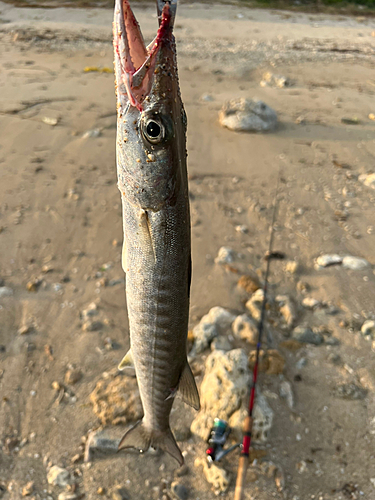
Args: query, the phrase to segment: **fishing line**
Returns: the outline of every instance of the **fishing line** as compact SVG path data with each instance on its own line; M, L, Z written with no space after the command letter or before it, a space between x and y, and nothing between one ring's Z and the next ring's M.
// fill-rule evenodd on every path
M244 421L243 432L243 438L236 483L235 490L234 500L243 500L246 475L249 462L250 447L252 438L253 418L253 413L256 391L260 352L264 327L265 314L267 301L268 283L271 261L274 259L280 259L282 254L272 252L274 237L274 226L276 221L276 217L278 205L277 195L278 195L280 180L280 166L279 168L273 211L272 220L270 228L270 238L268 250L266 257L267 264L263 289L264 294L262 303L260 320L258 326L258 338L256 350L256 358L253 370L253 378L251 387L248 411L248 415Z

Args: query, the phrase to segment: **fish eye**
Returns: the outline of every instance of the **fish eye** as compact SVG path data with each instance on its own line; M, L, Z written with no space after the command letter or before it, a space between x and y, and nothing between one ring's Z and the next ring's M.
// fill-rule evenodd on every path
M162 123L158 120L153 119L149 119L144 123L143 130L143 135L150 143L155 144L160 143L164 139L165 135L165 129Z

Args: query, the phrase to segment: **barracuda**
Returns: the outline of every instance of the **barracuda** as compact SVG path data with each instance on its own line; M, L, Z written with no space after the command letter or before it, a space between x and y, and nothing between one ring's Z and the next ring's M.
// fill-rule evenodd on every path
M124 241L122 263L126 276L126 292L130 331L130 350L119 365L120 370L130 364L134 365L144 412L143 419L124 435L119 448L135 447L145 452L150 446L164 450L182 464L183 457L170 429L169 416L177 390L184 401L199 410L199 395L187 358L186 350L191 272L190 222L186 160L186 117L179 89L175 41L172 31L176 8L176 0L169 2L158 0L159 29L153 42L146 48L140 29L127 0L116 0L114 20L114 45L117 103L117 160L118 184L121 194L123 210Z

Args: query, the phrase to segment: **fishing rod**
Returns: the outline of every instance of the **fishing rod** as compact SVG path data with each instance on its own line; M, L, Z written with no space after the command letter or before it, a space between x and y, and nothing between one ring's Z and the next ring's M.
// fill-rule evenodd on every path
M263 289L264 294L261 311L261 315L258 327L258 338L256 350L256 359L253 371L252 385L251 387L248 411L248 415L245 419L243 429L244 436L242 443L237 443L226 449L224 448L231 431L231 429L226 421L216 417L207 442L209 446L206 450L208 463L218 462L224 457L239 447L241 448L234 500L242 500L243 496L246 474L249 461L253 422L253 411L255 402L256 386L258 373L259 361L267 300L268 282L270 267L270 263L272 259L283 259L284 255L279 252L273 252L274 226L276 221L277 205L277 196L279 191L280 175L280 169L279 169L276 189L273 206L272 222L270 228L270 238L268 250L266 257L267 264Z
M234 500L243 500L244 494L246 474L249 463L250 448L251 444L253 423L254 422L253 413L256 391L256 387L259 363L260 351L264 326L265 315L267 299L268 281L270 269L270 265L272 258L280 258L279 254L272 254L274 235L274 226L276 219L277 205L277 197L279 188L280 176L280 170L279 172L274 202L272 221L270 229L270 238L268 252L266 257L267 261L264 285L263 288L264 295L262 304L260 320L258 326L258 338L256 350L256 358L253 370L253 376L248 409L248 415L245 419L243 427L243 439L242 443L237 476L235 489Z

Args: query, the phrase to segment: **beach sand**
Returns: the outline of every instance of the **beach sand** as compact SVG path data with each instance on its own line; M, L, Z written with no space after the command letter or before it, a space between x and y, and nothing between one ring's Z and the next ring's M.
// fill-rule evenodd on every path
M327 341L322 346L304 345L297 351L287 350L282 343L290 332L277 327L283 322L276 318L272 328L273 345L287 361L283 376L260 374L259 386L275 414L268 442L258 446L266 455L251 468L245 499L375 499L374 435L375 385L375 351L359 331L364 321L375 316L375 190L365 185L361 176L375 171L375 123L368 115L375 112L375 20L247 9L236 6L190 4L179 6L176 22L180 84L188 118L188 163L191 196L193 268L190 323L192 328L212 306L221 306L241 315L245 310L236 282L246 270L263 275L278 174L280 179L274 249L299 265L294 273L285 272L285 260L271 263L270 298L287 294L296 306L295 324L320 328ZM119 484L131 499L171 499L170 484L176 475L171 457L131 452L97 454L89 464L82 464L82 440L100 424L89 397L99 380L114 380L116 367L129 346L123 271L121 267L122 226L120 196L116 186L115 143L116 126L113 73L84 70L88 67L112 70L111 9L21 9L0 2L0 277L11 296L0 298L0 480L3 499L20 499L26 482L34 481L34 499L57 499L64 489L47 484L47 470L52 464L68 468L86 499L100 498L99 487L107 498L117 498L114 488ZM170 419L189 469L178 481L188 489L190 499L205 500L217 498L194 459L204 456L206 443L186 432L196 413L177 399ZM278 127L272 132L260 134L236 133L220 126L217 114L226 100L239 97L260 98L278 113ZM365 270L349 270L340 265L316 270L313 264L320 254L361 256L371 264ZM151 6L134 10L148 41L157 30L156 10ZM221 464L231 474L231 485L223 498L233 498L238 453L231 454ZM259 85L266 71L289 78L291 85L281 88ZM238 255L229 268L213 262L221 246L231 247ZM281 380L290 381L295 401L292 409L278 396ZM94 302L97 309L94 326L83 327L82 311ZM260 462L272 461L285 482L284 486L265 473ZM349 392L348 399L336 397L339 386L352 383L364 392ZM306 295L326 304L312 312L300 305ZM73 385L63 380L68 369L77 369L82 377ZM206 351L193 364L200 384ZM114 436L121 436L126 426L106 426ZM232 346L250 347L234 341Z

